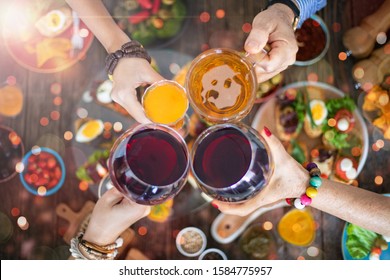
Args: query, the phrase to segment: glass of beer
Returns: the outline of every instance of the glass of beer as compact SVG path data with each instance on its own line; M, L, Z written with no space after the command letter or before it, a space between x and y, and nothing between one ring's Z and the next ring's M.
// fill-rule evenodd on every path
M186 183L190 167L189 152L186 144L184 140L178 132L169 126L151 123L153 124L141 124L129 129L118 138L111 149L108 164L110 178L113 185L129 199L139 204L148 205L153 205L160 204L177 195Z
M191 105L196 113L209 123L214 123L237 122L244 118L250 111L255 101L257 86L256 72L254 67L257 61L261 60L265 55L267 51L263 51L256 55L244 54L231 49L223 48L216 48L205 51L195 58L191 64L186 77L185 87L186 87Z
M189 118L186 113L189 106L186 90L177 82L170 80L161 80L150 85L145 91L142 97L142 103L145 114L148 119L155 123L167 125L175 129L184 137L186 137L188 133L188 128Z
M204 131L195 141L191 153L191 171L201 190L207 195L214 199L226 202L243 202L253 197L261 191L269 182L273 172L273 164L271 155L268 146L262 137L255 130L244 124L239 124L228 123L224 124L217 124Z

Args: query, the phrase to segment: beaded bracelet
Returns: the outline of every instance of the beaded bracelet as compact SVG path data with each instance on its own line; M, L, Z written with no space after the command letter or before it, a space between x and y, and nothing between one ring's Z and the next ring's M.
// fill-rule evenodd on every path
M290 199L292 198L286 199L287 203L291 205L295 205L293 206L298 209L302 209L311 204L312 200L317 194L320 187L322 185L321 172L317 165L313 162L306 164L306 170L309 171L310 178L309 183L309 185L306 190L304 194L302 194L300 198Z
M120 59L124 57L129 58L141 58L146 59L149 63L151 62L151 58L147 52L144 48L138 41L133 40L131 41L126 43L118 50L112 53L108 54L105 60L105 68L109 76L110 77L113 73Z

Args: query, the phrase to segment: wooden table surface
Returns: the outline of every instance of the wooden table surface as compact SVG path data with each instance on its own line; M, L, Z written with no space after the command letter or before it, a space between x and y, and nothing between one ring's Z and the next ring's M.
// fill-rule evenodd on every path
M18 86L23 90L24 104L22 112L17 116L12 118L0 116L0 124L13 128L21 137L26 151L35 145L48 146L59 152L65 161L66 169L66 179L64 185L56 194L46 197L35 196L25 190L17 176L5 183L0 184L0 211L10 218L14 233L7 241L0 240L0 259L67 259L69 255L68 246L62 237L68 226L65 220L57 216L55 210L58 204L65 203L74 211L79 211L87 200L97 201L96 195L90 191L81 191L75 173L78 166L75 156L73 141L64 140L65 131L74 131L74 120L82 95L88 88L95 77L103 70L106 52L95 38L85 58L66 70L51 74L37 73L26 69L17 64L8 53L1 37L0 42L0 81L6 81L7 77L14 76ZM235 0L191 1L191 11L184 32L175 40L163 47L195 58L206 46L215 47L231 43L238 48L242 45L247 34L242 31L243 24L252 22L253 16L264 7L264 1L252 0L239 1ZM174 237L180 229L189 226L199 227L205 232L208 238L207 248L215 247L224 250L230 259L246 259L237 242L224 245L218 243L210 236L210 225L219 212L206 202L203 207L165 223L156 223L144 218L131 227L137 232L131 246L140 249L149 259L187 259L176 250ZM338 1L329 0L326 8L317 13L324 19L330 30L331 42L327 55L313 71L328 71L334 78L333 85L356 99L358 92L355 88L351 75L351 67L355 61L352 56L345 61L338 60L338 53L345 50L341 42L343 33L360 22L363 17L375 11L383 1L346 0ZM359 187L380 193L390 193L390 152L383 149L375 153L370 147L376 139L371 125L367 123L370 139L369 152L366 164L358 178ZM320 253L315 259L342 259L341 244L342 232L345 222L327 214L311 209L318 226L313 246L318 248ZM307 247L297 247L280 241L278 258L285 259L309 258L306 253ZM290 209L285 208L270 212L259 218L255 222L271 221L275 228L282 215ZM53 95L50 91L50 87L54 82L62 85L61 97L63 103L59 106L53 105ZM218 34L227 30L231 32L234 41L217 40ZM30 226L26 230L22 230L17 223L19 216L25 216ZM199 15L206 10L212 18L206 23L199 22ZM286 72L287 80L297 81L293 73L302 69ZM60 114L60 120L50 119L50 113L56 109ZM253 117L260 105L256 105L251 113L245 121L251 123ZM104 1L110 10L120 0ZM224 18L218 18L214 15L219 8L225 11ZM374 178L379 175L383 177L383 184L375 185ZM46 117L50 120L47 126L40 125L41 117ZM138 231L140 227L145 227L147 231L146 235L140 235ZM12 208L18 208L21 214L15 215L11 214ZM340 25L340 30L334 29L336 23ZM6 5L4 0L1 5Z

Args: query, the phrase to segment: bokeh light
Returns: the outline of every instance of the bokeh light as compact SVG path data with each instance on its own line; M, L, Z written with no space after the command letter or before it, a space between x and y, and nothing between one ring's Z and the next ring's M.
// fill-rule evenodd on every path
M56 96L53 100L53 104L57 106L60 106L62 103L62 98L60 96Z
M379 175L375 177L374 181L377 186L378 184L378 186L383 184L383 180L384 181L382 176Z
M49 124L49 119L46 117L42 117L40 120L40 122L41 126L45 127L46 126Z
M334 118L330 118L328 121L328 125L331 127L335 127L337 123L337 122Z
M37 191L38 195L43 196L45 196L47 192L47 190L45 186L41 186L39 187L38 187Z
M14 217L16 217L20 215L20 211L17 207L13 207L11 210L11 215Z
M15 167L15 171L18 173L22 173L23 172L25 167L23 163L24 162L20 162L16 163Z
M216 17L219 19L221 19L225 17L225 11L222 9L218 9L216 12Z
M68 141L72 140L73 138L73 133L70 131L66 131L64 134L64 139Z
M37 155L39 155L41 153L41 149L40 146L34 145L31 149L32 154Z
M113 126L114 131L117 132L121 132L123 128L123 126L121 122L115 122Z
M337 33L338 32L341 30L341 24L337 22L335 22L332 24L332 28L333 32Z
M252 27L253 26L249 23L244 23L242 27L242 31L245 33L249 33L251 31Z
M313 257L317 257L319 255L320 251L317 247L311 246L307 249L307 252L308 256Z
M380 149L384 148L385 143L384 142L382 139L380 139L376 141L376 146Z
M76 113L79 118L83 119L88 117L88 111L84 108L78 108Z
M180 71L181 67L176 63L172 63L169 65L169 69L171 73L175 75L176 74Z
M353 74L356 79L360 79L363 78L365 73L363 68L362 67L358 67L354 70Z
M376 41L377 43L382 45L386 43L387 39L387 36L385 32L380 32L377 34Z
M108 131L111 130L112 126L112 123L110 122L104 122L104 130Z
M272 222L268 221L265 221L263 224L263 228L266 230L272 230L273 226Z
M16 77L11 75L12 76L8 76L6 79L6 83L11 86L17 85L16 84Z
M60 113L57 111L52 111L50 114L50 118L55 121L59 120L60 118Z
M27 219L23 216L21 216L17 219L17 223L19 227L23 230L27 230L29 226Z
M89 187L89 186L88 182L84 181L81 181L79 184L79 189L82 191L87 191Z
M89 33L89 30L85 28L81 28L79 31L79 35L83 38L84 38L88 37Z
M142 226L141 225L138 229L138 233L140 236L144 236L146 235L148 231L146 227Z
M348 57L346 53L344 52L340 52L338 56L339 60L341 61L345 61L347 58Z
M318 76L316 73L309 73L307 77L307 80L310 82L318 82L319 77Z
M199 17L200 21L204 23L207 23L210 19L211 18L209 13L207 12L202 12Z
M61 94L62 89L62 85L60 83L56 82L52 84L51 84L50 88L50 92L55 95L57 95Z

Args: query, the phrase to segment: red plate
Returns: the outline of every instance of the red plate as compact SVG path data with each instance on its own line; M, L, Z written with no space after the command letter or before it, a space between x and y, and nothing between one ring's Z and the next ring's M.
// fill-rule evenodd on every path
M38 6L37 1L24 1L22 6L19 1L9 1L8 8L4 21L2 33L4 38L5 46L11 56L18 64L27 69L35 72L44 73L52 73L59 72L72 66L85 56L92 42L94 37L92 33L81 20L80 23L80 30L84 37L84 41L83 48L71 56L69 51L63 51L61 56L54 56L41 65L37 64L37 44L41 43L45 40L50 38L42 35L35 26L36 20L55 8L44 9L40 11L34 10L33 7ZM73 22L69 27L60 34L52 38L70 40L73 33Z

